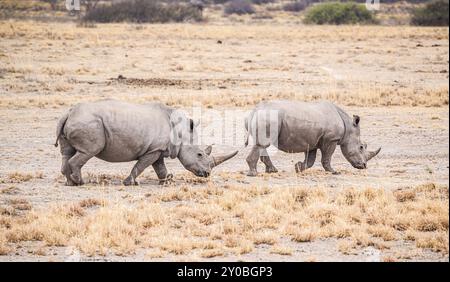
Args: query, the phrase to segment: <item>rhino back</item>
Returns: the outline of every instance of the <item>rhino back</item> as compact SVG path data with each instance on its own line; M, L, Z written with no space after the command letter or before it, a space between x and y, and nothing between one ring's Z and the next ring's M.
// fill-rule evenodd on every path
M328 142L340 139L343 134L343 123L335 107L332 103L325 101L311 103L296 101L277 100L265 103L261 106L267 109L278 110L282 118L282 122L279 134L278 143L278 148L287 152L304 152L315 149L323 142Z
M65 130L70 142L70 136L74 137L79 133L85 134L84 128L102 125L101 130L95 131L91 131L93 135L97 135L103 133L103 136L90 136L88 138L96 137L98 140L105 139L103 150L95 156L101 159L112 162L122 162L135 160L149 151L166 151L169 141L170 128L167 110L164 106L157 104L139 105L113 100L103 100L97 102L77 104L71 112Z

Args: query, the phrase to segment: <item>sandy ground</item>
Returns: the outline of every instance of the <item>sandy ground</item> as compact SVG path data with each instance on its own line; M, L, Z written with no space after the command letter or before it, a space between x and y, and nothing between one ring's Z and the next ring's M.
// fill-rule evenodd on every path
M268 185L282 189L298 186L324 187L337 191L351 187L372 187L382 189L397 189L425 183L448 184L448 160L449 156L448 139L448 110L444 108L405 108L401 107L379 108L369 108L347 107L349 113L359 113L362 117L362 135L371 147L382 146L382 151L379 156L370 162L368 170L361 171L353 169L345 160L338 148L334 156L333 162L335 169L341 172L340 176L323 172L319 160L312 169L302 174L296 174L293 166L296 161L304 159L302 154L285 154L275 150L270 151L275 164L281 172L273 176L263 173L263 165L259 166L260 175L255 178L245 176L247 168L245 161L249 148L245 148L232 138L225 139L225 144L216 146L215 152L223 152L233 149L240 149L240 153L233 159L216 168L211 178L207 181L197 180L184 170L178 160L168 160L167 164L170 171L174 173L174 182L171 186L178 186L188 182L198 188L210 185L224 189L233 184L256 185ZM7 175L17 172L38 175L37 177L25 182L13 184L18 194L2 195L0 204L6 204L9 199L19 196L28 201L35 208L39 209L55 203L73 202L91 198L102 199L112 202L133 203L149 194L158 194L169 187L159 186L152 168L147 169L140 178L140 187L123 187L120 182L129 172L133 163L110 164L97 159L91 159L83 169L85 178L90 182L81 187L65 187L63 179L59 173L60 159L59 150L53 147L55 123L62 110L50 110L29 109L25 110L2 110L1 119L7 124L7 130L0 131L1 151L0 176L6 183L0 184L0 189L10 187L12 183L7 183ZM315 260L321 261L346 260L379 260L388 255L416 260L448 260L448 256L428 251L414 252L414 247L410 243L400 242L388 250L381 251L371 247L359 251L354 255L344 255L337 250L336 240L330 239L304 243L296 243L282 239L296 251L290 256L283 256L269 253L268 247L259 246L249 254L213 259L220 260ZM46 257L27 254L41 243L28 243L18 248L16 254L0 258L2 260L74 260L78 259L95 260L143 260L147 250L143 250L130 257L115 256L97 257L86 257L69 248L51 247ZM167 255L162 260L200 259L190 256L175 256ZM242 127L237 127L236 136L243 136ZM106 183L98 184L103 178Z

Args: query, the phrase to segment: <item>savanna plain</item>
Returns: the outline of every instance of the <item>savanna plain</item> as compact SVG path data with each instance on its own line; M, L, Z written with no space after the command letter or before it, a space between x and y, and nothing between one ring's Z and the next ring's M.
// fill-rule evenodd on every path
M69 22L42 22L22 20L1 20L0 26L0 261L128 260L325 261L449 261L449 181L448 28L397 26L311 26L285 22L273 24L236 22L165 24L97 24L88 28ZM215 169L209 179L198 178L183 169L178 160L167 160L167 166L174 176L172 183L160 186L152 167L148 168L139 179L140 186L124 187L121 182L132 167L131 163L110 164L93 158L82 170L86 185L67 188L60 173L60 149L54 147L56 124L62 113L77 102L111 98L139 103L158 101L193 112L192 105L200 106L203 112L200 127L214 129L201 132L206 140L210 134L224 135L214 147L214 153L238 149L237 156ZM296 174L294 164L304 156L269 151L279 173L267 175L260 163L258 177L247 177L246 157L250 149L244 147L243 117L257 102L270 99L325 100L334 101L349 113L361 115L362 138L372 148L382 146L382 152L370 162L367 170L356 170L347 163L338 149L333 158L333 167L341 173L335 176L325 172L318 161L312 169ZM212 124L223 119L235 125L231 131L222 132Z

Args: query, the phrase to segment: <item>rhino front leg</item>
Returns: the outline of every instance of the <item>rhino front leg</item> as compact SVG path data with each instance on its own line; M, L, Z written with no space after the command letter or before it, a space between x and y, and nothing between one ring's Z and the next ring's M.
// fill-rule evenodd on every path
M130 175L123 181L123 184L127 186L132 185L138 185L138 183L136 179L146 168L156 162L159 158L161 154L160 152L154 152L141 156L138 160L131 171Z
M309 151L305 154L305 158L304 162L298 162L295 166L295 170L298 174L298 172L302 172L307 169L312 167L313 166L316 159L316 157L317 149Z
M278 172L278 171L271 161L271 160L268 154L266 149L261 149L260 154L261 154L260 159L265 165L266 167L265 172L268 173L274 173Z
M247 174L247 176L256 176L257 174L257 168L256 170L258 160L260 155L260 148L257 146L253 146L250 152L250 153L246 159L247 162L249 167L249 171Z
M322 154L322 158L321 161L322 165L325 170L325 171L330 172L334 174L338 174L331 166L331 158L336 148L337 144L337 142L332 142L330 143L324 144L320 149Z
M173 176L172 174L169 174L168 175L166 165L165 167L164 157L161 155L158 160L154 163L152 165L157 175L159 180L159 184L162 185L167 183L172 180Z

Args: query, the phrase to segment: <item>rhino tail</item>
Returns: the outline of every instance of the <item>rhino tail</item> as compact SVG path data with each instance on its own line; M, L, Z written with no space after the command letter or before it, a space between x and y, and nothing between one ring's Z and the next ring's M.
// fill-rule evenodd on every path
M245 125L245 147L247 147L249 142L249 134L250 130L249 129L250 126L249 121L252 115L251 113L248 117L245 117L245 123L244 121Z
M249 132L250 131L246 130L245 139L245 147L247 147L249 142Z
M63 129L65 125L69 115L69 111L62 116L58 122L56 130L56 140L54 146L57 147L58 147L58 142L62 133Z

